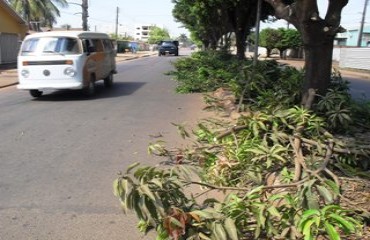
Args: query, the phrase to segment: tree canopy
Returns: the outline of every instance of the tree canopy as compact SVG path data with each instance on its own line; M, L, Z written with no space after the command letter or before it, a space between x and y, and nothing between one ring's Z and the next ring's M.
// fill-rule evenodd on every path
M39 25L37 26L48 27L52 27L55 22L56 24L56 19L60 16L60 12L58 6L67 8L68 4L66 0L9 0L9 2L16 12L22 16L29 24L36 21ZM33 29L31 25L30 24L30 28Z
M170 38L170 37L169 33L167 29L163 29L156 26L153 26L151 29L149 34L150 36L148 40L148 43L151 44L155 44L162 40L165 40Z
M294 29L289 29L281 28L277 29L269 28L265 28L267 29L263 29L260 33L260 46L265 47L267 50L267 56L270 56L271 50L276 49L280 50L280 57L283 58L283 54L286 49L292 48L294 49L302 46L302 41L300 35L298 31Z
M200 40L205 48L211 48L215 49L222 37L229 33L233 32L236 38L237 54L240 59L244 59L245 55L246 39L256 22L257 4L258 0L245 1L233 0L213 0L209 1L195 0L172 0L175 4L173 12L174 17L188 29L197 40ZM267 19L268 15L272 13L272 8L265 2L262 9L262 19Z

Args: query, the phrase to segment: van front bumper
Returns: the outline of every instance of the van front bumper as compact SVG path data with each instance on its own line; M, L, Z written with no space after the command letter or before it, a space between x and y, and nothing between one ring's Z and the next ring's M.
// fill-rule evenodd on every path
M68 82L62 83L64 82L55 83L57 82L51 83L46 83L43 81L39 83L35 82L29 83L22 83L22 82L17 85L17 88L23 90L30 90L34 89L41 90L55 90L74 89L81 89L83 88L83 84L80 82Z

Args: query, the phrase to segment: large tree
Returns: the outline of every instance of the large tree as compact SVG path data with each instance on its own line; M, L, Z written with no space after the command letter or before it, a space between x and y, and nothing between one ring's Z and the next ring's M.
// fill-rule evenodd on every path
M280 54L280 58L284 58L285 56L284 52L288 49L290 48L292 49L296 49L302 46L302 42L300 34L297 30L293 29L290 29L280 28L275 30L277 31L280 37L279 41L275 41L275 48L279 49Z
M170 36L168 30L164 28L156 27L158 26L152 26L149 35L148 43L151 44L156 44L161 41L170 39Z
M227 14L229 24L232 26L232 30L235 34L236 39L237 55L238 59L245 59L246 41L247 37L250 33L250 30L255 27L257 12L257 8L258 0L241 1L239 0L225 0L220 2ZM261 17L261 21L267 19L268 15L272 13L271 7L268 4L264 3L262 5Z
M281 36L279 32L275 29L271 28L264 28L260 33L260 39L259 46L266 48L267 52L267 57L270 57L271 51L276 48L276 43L279 41L281 41Z
M199 0L172 0L175 5L173 11L173 16L180 22L190 31L192 36L203 43L204 48L211 48L215 49L219 41L223 35L230 31L230 28L227 21L225 21L225 12L222 11L221 7L220 0L211 0L207 1Z
M257 7L258 0L241 1L239 0L210 0L206 1L200 0L173 0L175 7L173 11L173 14L176 19L181 22L200 40L206 45L210 45L211 48L215 48L223 36L231 32L235 33L237 51L237 55L240 60L245 58L246 39L249 34L251 29L255 26L256 21ZM266 19L273 11L272 7L267 3L263 3L262 12L262 19Z
M328 0L329 4L324 18L321 18L319 13L317 0L298 0L294 1L290 0L264 0L267 2L274 8L276 17L283 19L294 25L296 29L300 32L303 42L305 54L305 73L304 94L303 103L306 103L308 98L309 92L317 92L324 95L329 87L332 67L332 62L333 44L335 35L344 29L340 26L341 14L342 9L347 5L348 0Z
M32 22L39 22L40 26L47 27L52 27L55 22L56 24L56 18L61 15L57 6L64 7L68 6L67 0L8 0L17 13L19 13L29 24ZM32 30L32 26L31 27Z

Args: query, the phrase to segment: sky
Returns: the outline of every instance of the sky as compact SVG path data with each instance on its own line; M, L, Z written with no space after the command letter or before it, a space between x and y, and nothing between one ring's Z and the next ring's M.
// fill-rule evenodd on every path
M183 33L189 35L189 33L185 28L181 27L181 23L176 22L172 15L173 3L169 0L93 0L89 0L89 15L88 22L91 31L111 32L115 33L116 13L117 6L119 9L118 19L119 25L119 33L126 33L131 36L133 29L136 24L150 25L154 24L162 28L166 28L172 37L177 37ZM365 0L349 0L349 2L342 12L342 26L347 29L358 28L360 25L362 14L364 7ZM70 4L68 8L60 8L61 16L57 21L57 27L67 23L73 27L81 27L82 23L81 18L81 5ZM317 0L320 10L320 16L324 17L326 10L328 0ZM262 24L262 28L269 27L284 27L287 25L285 21L281 20L276 23L266 23ZM365 23L370 24L370 6L368 5ZM82 0L69 0L68 3L74 3L81 4Z
M130 33L136 24L150 25L153 24L168 30L171 36L177 37L183 33L189 35L188 31L184 28L181 27L181 23L175 22L172 13L173 6L171 0L89 0L89 6L88 10L89 14L88 22L91 31L108 31L115 32L116 16L117 6L119 10L118 20L119 24L119 31L122 35L125 32ZM70 4L68 8L60 8L61 16L57 21L57 27L67 23L73 27L81 27L82 23L81 6L73 4ZM66 0L70 3L73 2L76 3L81 4L82 0Z
M355 28L359 29L362 18L362 14L364 9L365 0L349 0L348 4L343 8L342 13L341 25L347 30ZM317 0L319 8L319 12L321 17L324 18L326 12L328 0ZM270 28L279 27L285 27L287 26L287 22L283 20L279 20L278 22L274 23L264 23L262 24L262 28L267 27L272 27ZM366 17L365 22L368 25L370 25L370 2L369 2L366 13Z

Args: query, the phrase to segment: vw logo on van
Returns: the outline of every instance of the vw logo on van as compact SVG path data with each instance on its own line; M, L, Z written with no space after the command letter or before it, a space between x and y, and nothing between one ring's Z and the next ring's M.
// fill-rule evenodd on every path
M50 75L50 71L48 70L44 70L43 73L45 76L49 76Z

